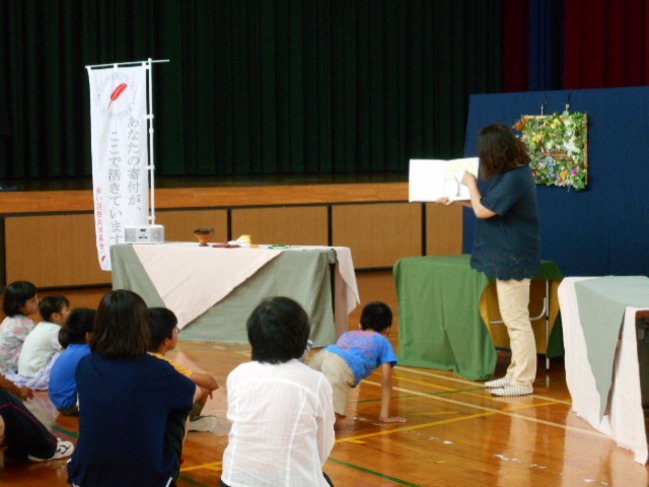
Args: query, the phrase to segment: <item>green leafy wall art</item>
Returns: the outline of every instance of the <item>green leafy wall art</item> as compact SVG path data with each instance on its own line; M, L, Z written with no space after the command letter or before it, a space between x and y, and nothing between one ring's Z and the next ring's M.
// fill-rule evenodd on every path
M525 115L512 127L521 133L521 140L525 143L529 150L531 158L530 165L537 184L552 185L573 189L580 191L586 188L588 180L587 147L587 115L580 112L571 113L567 111L546 116L537 116Z

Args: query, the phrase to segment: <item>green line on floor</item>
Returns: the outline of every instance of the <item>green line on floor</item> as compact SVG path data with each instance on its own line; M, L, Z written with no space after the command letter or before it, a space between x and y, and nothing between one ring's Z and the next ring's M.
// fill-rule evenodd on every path
M50 425L50 429L55 430L59 432L63 433L69 436L74 438L78 438L78 433L74 432L68 431L58 426L54 425Z
M375 399L370 399L364 400L355 401L350 402L356 404L371 402L374 402L381 401L380 397ZM394 400L412 398L420 397L416 395L407 395L405 396L392 397L391 399Z
M201 487L212 487L210 486L202 483L198 481L196 481L184 475L179 475L179 480Z
M386 475L355 465L345 462L331 458L329 458L328 461L334 462L366 473L382 478L390 480L399 484L404 485L410 487L422 487L421 485L415 484L402 480Z

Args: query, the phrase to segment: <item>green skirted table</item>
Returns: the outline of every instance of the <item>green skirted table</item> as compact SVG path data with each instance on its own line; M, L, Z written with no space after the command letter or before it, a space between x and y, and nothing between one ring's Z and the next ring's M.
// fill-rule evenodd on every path
M472 380L486 380L494 373L496 362L496 351L489 329L479 309L494 309L493 305L489 306L484 301L490 293L485 293L495 283L494 279L470 268L470 254L449 256L415 257L401 259L393 266L398 298L399 328L399 346L398 355L400 365L449 370ZM549 320L549 330L553 328L558 316L558 300L552 298L563 276L555 262L543 261L540 272L532 280L547 283L549 304L545 318ZM546 350L546 342L537 346L550 356L559 355L563 345L554 341L555 333ZM491 293L491 299L495 299L495 293Z
M263 298L271 296L288 296L299 302L312 319L311 339L317 347L334 343L339 335L348 329L348 315L360 301L358 294L350 248L344 247L287 246L280 248L263 245L252 248L229 248L201 247L196 243L169 242L160 244L120 244L111 246L113 289L131 289L142 296L148 306L166 306L177 314L181 340L194 341L247 342L246 321L250 313Z

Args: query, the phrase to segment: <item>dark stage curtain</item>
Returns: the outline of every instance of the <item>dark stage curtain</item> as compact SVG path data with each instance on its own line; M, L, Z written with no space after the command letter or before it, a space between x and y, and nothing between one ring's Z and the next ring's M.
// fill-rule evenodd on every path
M7 0L0 3L0 97L7 101L12 132L10 137L0 137L0 178L45 178L91 175L88 87L85 65L169 58L170 63L154 65L155 158L157 175L197 175L312 174L405 171L410 157L461 157L469 94L503 91L503 0L212 0L91 0Z
M564 89L640 86L649 84L649 8L645 0L570 0L565 2L565 43L564 66Z
M563 38L564 0L504 0L505 11L504 38L504 92L548 90L562 89L563 84Z
M504 91L509 92L528 91L529 87L530 55L529 51L530 41L530 17L528 0L504 0L504 44L503 48L504 56Z
M530 66L529 90L533 91L562 89L563 84L563 72L562 68L563 58L563 38L564 0L530 0L530 48L529 52Z

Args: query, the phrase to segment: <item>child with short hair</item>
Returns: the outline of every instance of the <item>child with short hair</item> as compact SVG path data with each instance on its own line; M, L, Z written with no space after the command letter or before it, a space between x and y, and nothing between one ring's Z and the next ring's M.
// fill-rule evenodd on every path
M24 341L35 325L28 316L38 312L38 293L36 288L32 283L25 281L16 281L6 286L3 303L3 311L6 317L0 325L0 374L5 375L9 372L16 372L18 368L18 358Z
M61 414L68 416L78 416L78 410L77 385L75 377L76 368L81 359L92 352L88 344L92 333L94 318L96 314L96 310L81 307L72 310L66 322L59 331L58 340L63 350L54 363L51 370L48 393L51 401Z
M170 309L163 307L151 307L150 312L151 341L150 354L168 362L179 372L193 381L200 389L201 393L189 415L189 431L211 431L219 424L216 416L201 416L200 414L213 391L219 388L219 384L214 377L208 374L194 371L164 356L169 351L175 349L178 339L177 317Z
M392 391L392 369L398 362L392 346L387 338L392 324L392 312L389 306L383 302L375 301L365 306L361 315L360 329L344 333L334 345L326 347L311 358L308 365L324 374L332 385L334 406L338 423L345 417L349 391L381 365L382 378L381 383L381 407L379 420L386 423L405 422L405 418L389 415L389 408Z
M61 350L58 338L59 331L69 315L69 300L61 295L51 295L44 298L38 305L42 320L27 336L20 352L18 362L18 375L8 374L8 378L19 384L27 386L37 390L44 390L48 389L51 366Z

